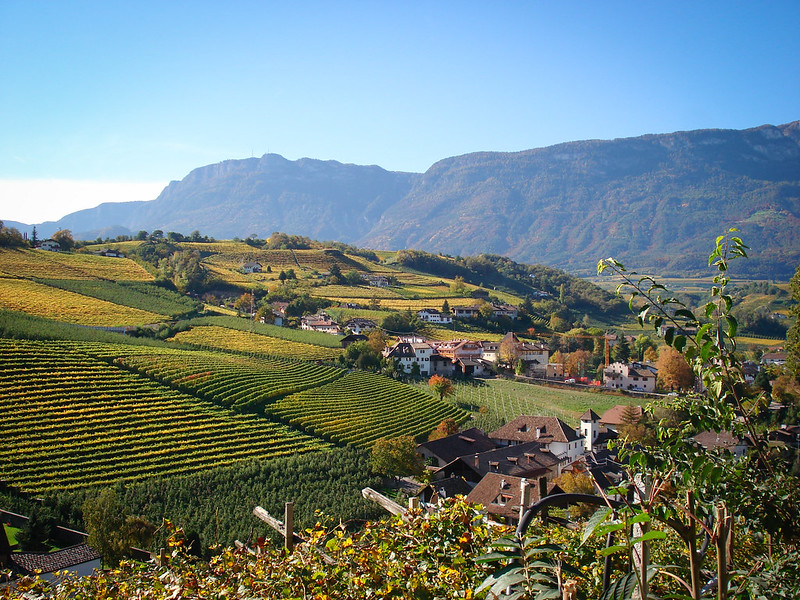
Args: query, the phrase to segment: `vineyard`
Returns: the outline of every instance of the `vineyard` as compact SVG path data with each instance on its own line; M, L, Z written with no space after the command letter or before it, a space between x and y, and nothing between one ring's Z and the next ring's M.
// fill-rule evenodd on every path
M49 279L56 275L62 279L102 279L118 281L153 281L153 277L143 268L131 260L122 258L112 258L80 253L57 253L38 250L0 249L0 274L10 277Z
M50 318L69 323L91 326L131 326L157 322L165 320L167 316L148 311L119 305L112 302L49 286L24 279L15 279L0 277L0 307L7 309Z
M450 400L460 407L469 407L473 412L483 408L491 415L507 423L520 415L532 415L555 416L569 423L577 425L579 416L588 409L592 409L599 414L618 404L625 403L625 398L618 395L596 391L585 391L567 387L552 387L501 379L476 379L471 382L455 382L456 395ZM428 392L427 384L421 383L416 385L420 391Z
M122 370L83 353L73 345L0 339L3 360L0 364L0 405L3 416L4 451L0 464L0 477L19 489L39 493L56 489L72 489L171 474L183 474L250 459L275 457L320 449L325 443L288 428L251 415L238 415L156 383L140 375Z
M158 382L237 411L260 411L267 404L276 398L329 383L342 376L344 372L338 368L316 365L305 362L232 355L213 352L179 350L121 345L76 343L73 347L91 356L116 366L135 371Z
M124 282L120 283L103 280L41 280L44 284L114 303L119 305L157 313L175 318L198 311L199 303L179 293L147 283L131 282Z
M304 360L333 360L341 356L341 349L329 348L277 338L250 332L237 330L213 325L194 327L175 336L169 340L202 348L212 348Z
M217 325L223 327L245 331L296 342L331 348L341 349L341 337L334 335L315 331L291 328L255 322L248 318L224 316L211 316L209 317L199 317L189 321L191 325Z
M292 425L300 427L313 434L322 436L334 442L368 448L378 439L409 435L415 437L430 433L444 418L454 418L460 423L468 419L468 413L447 402L442 402L425 393L380 375L355 371L327 385L286 397L266 407L266 412Z

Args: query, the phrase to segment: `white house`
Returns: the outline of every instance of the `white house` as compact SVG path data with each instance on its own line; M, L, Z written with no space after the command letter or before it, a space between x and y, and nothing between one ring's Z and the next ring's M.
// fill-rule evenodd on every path
M420 319L424 322L442 324L448 324L452 323L452 315L443 313L436 309L432 308L426 308L416 312Z
M451 308L454 317L463 319L465 318L469 319L478 317L480 313L480 309L479 305L472 305L470 306L455 306Z
M316 331L337 335L341 335L342 331L338 323L334 321L327 315L323 313L318 315L310 315L301 318L301 329Z
M604 383L604 387L612 389L616 389L649 392L654 392L656 387L656 376L651 369L641 367L640 365L615 362L607 366L603 371Z
M242 267L242 272L246 274L258 273L262 273L262 265L257 262L246 262Z
M60 244L54 240L50 239L40 242L39 248L43 250L55 252L60 252L61 248Z
M372 320L361 318L351 318L343 324L343 327L350 330L354 334L365 334L377 328L377 324Z
M383 353L384 357L398 360L401 368L407 373L411 373L414 363L418 365L420 375L428 376L431 372L431 357L435 354L433 349L428 343L416 341L414 342L400 341L393 346L385 349Z
M523 415L513 420L497 430L489 434L489 437L495 440L501 445L515 445L535 441L539 443L564 464L570 464L580 457L584 451L584 441L572 428L556 417L532 416Z

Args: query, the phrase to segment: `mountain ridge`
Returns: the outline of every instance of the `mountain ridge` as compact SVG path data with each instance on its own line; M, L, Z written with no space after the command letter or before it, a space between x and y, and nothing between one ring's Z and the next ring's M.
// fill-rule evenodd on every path
M764 125L744 130L704 129L609 140L585 140L514 152L477 152L438 160L424 174L388 171L376 165L364 166L305 158L293 162L275 154L217 163L192 170L183 180L171 182L154 201L107 205L66 216L54 225L71 229L78 235L86 233L161 229L186 233L196 229L219 238L281 231L382 249L414 248L450 254L498 253L523 262L545 264L587 275L600 257L610 256L662 273L691 273L703 268L706 240L735 225L755 250L747 270L768 277L790 276L800 259L800 140L800 120L778 126Z

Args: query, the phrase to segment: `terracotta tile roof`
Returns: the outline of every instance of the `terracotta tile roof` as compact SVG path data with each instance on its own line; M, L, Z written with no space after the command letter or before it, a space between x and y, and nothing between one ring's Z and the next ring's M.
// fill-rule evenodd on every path
M601 417L591 409L588 409L580 418L581 421L599 421Z
M465 499L469 502L483 505L489 514L509 518L516 519L520 518L521 496L521 484L523 478L496 473L487 473ZM538 501L538 486L533 482L529 482L533 484L531 492L534 501Z
M617 405L604 412L600 419L601 424L614 425L620 425L624 422L623 419L625 412L629 405ZM643 415L643 409L639 406L633 406L636 416L641 419Z
M715 432L711 431L705 431L694 436L693 439L707 450L722 449L731 451L738 445L744 441L743 439L733 435L730 431Z
M86 544L80 544L57 551L48 553L24 552L13 552L10 559L23 573L33 573L36 569L44 573L50 573L62 570L99 559L101 555Z
M495 431L489 434L490 438L522 442L538 441L543 444L548 444L554 442L561 442L566 443L579 440L579 438L575 431L565 423L556 417L522 415ZM537 428L540 432L537 439Z

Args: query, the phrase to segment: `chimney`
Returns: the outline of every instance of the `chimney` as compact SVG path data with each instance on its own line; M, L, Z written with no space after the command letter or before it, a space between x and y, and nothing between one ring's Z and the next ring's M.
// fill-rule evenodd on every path
M535 435L536 439L539 439L541 435L541 427L536 427L536 430Z
M539 498L542 499L548 495L547 492L548 483L546 477L542 477L538 479L539 494Z
M479 466L479 455L476 453L474 456L474 464L475 468L478 468Z
M522 478L520 483L521 491L521 514L533 503L533 491L532 487L529 482L526 478Z

